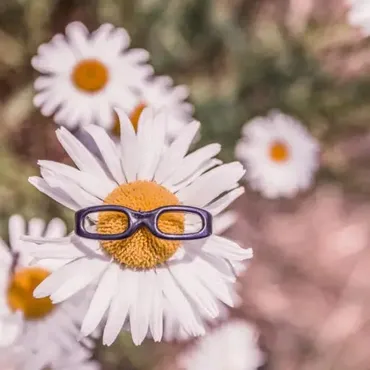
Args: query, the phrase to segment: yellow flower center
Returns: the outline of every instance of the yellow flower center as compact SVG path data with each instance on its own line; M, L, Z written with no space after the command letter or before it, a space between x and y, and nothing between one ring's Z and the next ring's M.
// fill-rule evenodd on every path
M142 103L139 103L134 109L131 113L129 117L132 124L135 130L135 132L137 132L139 119L141 114L146 107L146 104ZM120 136L120 123L118 115L115 112L115 120L113 128L113 134L117 136Z
M285 143L278 141L274 141L276 142L273 142L270 148L270 157L273 161L278 162L284 162L288 160L289 158L289 149Z
M86 59L79 62L74 68L72 75L72 80L75 86L84 91L90 93L94 93L99 91L103 89L106 85L108 81L109 75L108 71L105 65L99 61L94 59Z
M49 298L44 298L38 299L33 297L33 291L44 279L50 275L48 271L38 267L31 267L27 268L24 268L14 273L10 280L7 291L7 298L9 307L14 311L20 310L24 313L24 317L29 320L40 319L48 315L55 307Z
M105 251L113 257L118 262L131 268L148 269L164 262L170 258L177 250L180 246L180 242L161 239L156 237L146 228L142 227L135 232L132 236L126 239L115 241L102 241L101 244ZM179 201L176 196L160 185L154 182L146 181L138 181L121 185L110 193L103 203L124 206L135 210L148 211L162 206L175 205L179 205ZM114 212L103 212L99 214L97 225L97 231L102 234L117 234L127 229L128 221L126 216L120 213ZM167 213L158 219L158 227L162 232L179 235L183 234L185 218L183 213L174 212L172 213Z

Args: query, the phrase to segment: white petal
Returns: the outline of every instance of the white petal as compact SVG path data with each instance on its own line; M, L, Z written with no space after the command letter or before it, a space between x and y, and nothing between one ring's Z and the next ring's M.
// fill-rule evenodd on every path
M222 194L232 189L235 185L245 173L243 166L238 162L234 162L228 164L222 165L204 174L186 188L180 190L177 194L178 198L185 204L193 206L203 207Z
M116 146L105 130L100 127L96 125L90 125L83 128L94 140L108 168L110 173L115 181L119 184L126 183L126 179L122 170L118 151Z
M238 214L237 213L232 211L222 213L213 219L213 233L217 235L223 234L228 229L235 224L238 218Z
M245 249L241 248L238 244L230 240L220 236L212 235L204 244L202 248L204 252L230 260L242 261L248 259L252 258L253 253L251 248Z
M137 147L137 137L133 126L130 120L122 109L116 108L115 111L119 118L121 135L120 139L121 143L121 161L122 169L125 175L127 182L131 182L136 180L137 173L140 160L140 154Z
M49 223L45 232L45 237L50 238L54 237L55 238L61 237L65 236L67 231L66 226L66 224L61 219L57 218L53 218Z
M105 272L102 277L98 284L98 286L91 301L90 305L82 324L81 331L82 335L87 336L95 330L102 320L105 313L109 307L113 297L116 293L118 287L119 275L120 271L119 266L114 263L112 263Z
M12 261L12 256L8 247L6 243L0 238L0 266L2 267L9 268L10 265Z
M156 274L154 274L153 279L153 297L152 309L151 311L149 325L152 335L154 341L157 342L161 341L163 333L163 302L164 304L163 294Z
M169 268L177 282L194 302L197 308L201 311L208 317L211 319L217 317L220 313L216 302L210 293L204 287L199 281L197 277L192 274L191 271L187 265L177 264L169 264Z
M22 246L22 241L20 240L20 236L25 234L26 232L26 223L23 217L19 215L14 215L10 217L8 222L9 226L9 240L11 249L16 252L16 251L20 251L20 250Z
M182 292L179 286L177 286L172 276L166 268L157 269L157 275L160 282L164 294L167 298L178 320L180 319L185 331L189 334L193 336L201 335L205 333L205 330L201 322L200 323L188 300Z
M118 292L113 298L109 311L103 335L103 344L108 346L112 344L117 337L123 326L127 317L131 304L137 295L138 283L138 272L126 269L120 272L120 281L118 285Z
M197 179L204 173L214 167L222 164L222 161L217 159L211 159L199 167L196 172L195 172L190 176L183 181L175 185L171 186L169 182L165 181L162 185L168 187L173 192L177 192L192 183Z
M217 215L225 209L240 196L244 193L245 190L244 187L239 187L229 192L215 201L206 206L205 209L210 212L213 216Z
M95 196L89 193L82 188L71 180L66 177L62 175L59 175L51 171L44 168L41 168L40 172L45 180L51 187L56 188L60 188L62 189L78 204L79 208L83 208L87 207L101 204L102 200Z
M130 309L130 327L134 344L140 345L148 333L150 316L151 314L154 289L155 289L154 285L156 282L155 273L152 269L147 271L140 271L138 279L139 283L137 291L137 295Z
M33 176L35 177L29 177L28 181L40 191L64 206L71 209L75 211L79 209L80 208L77 203L70 198L64 191L58 188L53 188L49 185L47 184L45 180L39 177Z
M179 326L177 320L176 322L175 314L170 303L166 297L163 297L163 301L164 311L163 309L164 317L164 331L163 336L166 341L173 341L177 335L178 334Z
M229 262L222 257L217 255L213 255L208 253L203 250L203 245L200 243L186 242L183 247L186 251L186 254L193 258L201 257L203 260L215 268L222 277L224 279L232 283L236 282L236 277L233 270L230 266Z
M200 127L200 122L194 121L187 125L180 131L178 136L171 144L167 151L165 151L159 164L155 176L155 181L161 184L163 182L170 176L174 173L180 163L185 156L188 151L191 144L194 138Z
M70 43L74 50L76 54L82 57L86 55L88 50L89 50L88 43L89 32L83 23L79 22L72 22L67 25L65 32L68 37Z
M0 333L1 331L0 340L0 347L7 347L15 343L16 341L21 335L24 325L24 320L21 312L15 312L17 313L7 315L6 317L0 317Z
M28 233L29 235L37 237L38 236L42 236L45 229L45 222L43 219L37 218L31 218L28 224Z
M49 276L35 289L33 294L35 298L42 298L50 295L64 285L70 279L81 274L85 278L91 276L91 271L97 264L96 260L89 260L84 258L80 258L62 267L58 270L54 272ZM89 279L93 281L93 278Z
M50 237L38 237L26 235L22 235L20 239L25 242L29 242L39 244L47 243L48 242L60 244L69 244L71 241L71 237L69 236L62 237L58 238Z
M110 180L105 176L101 178L97 178L89 173L84 172L70 166L64 164L51 161L43 160L39 160L38 163L41 167L50 171L58 175L65 176L68 180L73 182L91 194L103 200L107 195L117 187L117 184Z
M95 279L99 277L108 266L107 262L103 260L99 259L86 260L82 258L85 263L81 263L81 271L75 271L73 275L72 272L65 280L65 281L55 292L50 295L51 300L55 304L59 303L73 296L77 292L81 291L94 281ZM61 267L57 272L61 271L64 267L69 265L64 265L66 266Z
M99 47L101 43L103 43L109 38L110 34L114 28L113 24L107 23L103 23L98 29L93 32L92 33L90 39L91 40L91 44L95 47Z
M105 173L96 157L90 152L67 130L63 126L56 131L57 137L63 147L76 165L80 170L94 175L98 178L103 177L101 178L107 177Z
M163 113L159 113L154 117L154 111L150 112L148 107L141 114L138 126L138 141L141 153L139 169L137 179L140 180L152 180L165 145L165 127L167 120L167 114Z
M214 143L203 147L191 153L184 158L181 164L173 174L168 181L172 184L176 184L183 181L197 171L202 164L215 156L220 152L221 148L221 144Z
M73 259L85 256L85 253L77 248L71 243L67 244L48 243L40 245L30 243L28 246L28 251L29 255L37 259L37 260L44 259Z
M199 258L194 261L196 265L195 271L198 278L202 283L212 294L223 302L227 305L232 307L234 304L233 297L230 293L227 285L229 282L223 278L216 268L209 263L208 263L203 259Z

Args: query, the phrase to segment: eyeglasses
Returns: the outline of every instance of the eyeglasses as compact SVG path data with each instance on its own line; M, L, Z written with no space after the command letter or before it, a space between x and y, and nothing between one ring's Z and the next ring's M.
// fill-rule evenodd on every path
M171 240L193 240L209 237L212 233L212 215L207 211L200 208L188 206L168 206L160 207L150 211L137 211L126 207L114 205L102 205L89 207L80 210L75 213L75 231L78 236L89 239L102 240L121 240L130 237L140 228L144 226L155 236L162 239ZM105 224L113 226L115 233L111 233L109 227L104 228L98 233L89 231L94 224L98 220ZM186 228L190 232L184 233L184 220L186 220Z

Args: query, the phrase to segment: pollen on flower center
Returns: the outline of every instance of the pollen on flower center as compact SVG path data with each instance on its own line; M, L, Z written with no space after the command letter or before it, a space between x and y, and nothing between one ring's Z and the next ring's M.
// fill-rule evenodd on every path
M284 162L288 160L289 158L289 149L286 144L280 141L274 141L270 147L270 157L273 161L278 162Z
M146 104L142 103L139 103L133 110L130 115L129 117L132 124L135 130L135 132L137 132L139 119L141 114L146 107ZM120 136L120 123L118 115L115 112L115 117L113 129L113 134L117 136Z
M99 61L94 59L86 59L81 61L75 66L71 76L74 84L79 89L89 93L94 93L99 91L103 89L106 85L108 81L109 75L107 67Z
M14 312L19 310L23 312L25 318L31 320L40 319L48 315L55 307L49 298L44 298L38 299L33 297L33 291L44 279L51 274L46 270L38 267L30 267L28 268L24 268L16 272L11 276L7 290L7 298L8 304L12 311Z
M127 239L115 241L102 241L101 245L116 261L129 267L145 269L152 268L159 264L163 263L171 257L182 244L178 241L171 241L158 238L151 234L149 230L145 228L140 228L136 233ZM175 195L157 183L148 181L138 181L121 185L108 195L104 201L105 204L111 204L124 206L135 210L148 211L163 206L174 205L178 205L179 201ZM124 215L113 212L104 212L99 215L97 223L97 232L104 234L116 234L127 228L127 219ZM178 235L183 233L185 220L184 214L180 213L171 213L158 222L159 228L167 233L176 234Z

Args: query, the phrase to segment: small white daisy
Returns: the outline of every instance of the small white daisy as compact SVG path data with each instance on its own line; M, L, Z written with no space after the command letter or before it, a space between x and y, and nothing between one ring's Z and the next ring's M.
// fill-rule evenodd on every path
M173 80L168 76L160 76L147 79L140 90L140 94L138 95L134 105L128 110L126 110L126 114L129 115L131 121L136 131L137 129L139 118L144 108L151 107L157 110L165 109L168 116L168 119L166 132L168 141L172 141L184 125L189 123L192 121L193 107L190 103L185 101L189 95L189 90L185 85L173 86ZM113 132L116 136L120 136L120 128L119 119L116 120Z
M276 198L280 196L291 197L295 196L299 190L307 190L313 181L314 175L319 166L319 144L301 124L293 118L276 111L265 117L257 117L246 123L242 130L242 137L235 148L235 155L247 168L246 178L252 189L259 190L266 198Z
M356 27L360 27L366 36L370 35L370 2L367 0L348 0L347 2L349 6L348 15L348 22L352 25Z
M45 260L37 266L31 265L32 258L28 253L28 244L20 240L20 236L26 234L36 237L44 236L50 238L64 237L66 230L65 224L59 219L53 219L46 227L43 220L35 218L31 219L27 226L24 219L18 215L14 215L9 220L9 232L10 250L2 240L0 246L1 263L0 268L0 329L0 345L10 347L15 345L22 349L23 357L19 359L20 362L25 361L29 366L34 362L37 369L42 369L44 365L50 363L63 351L69 351L75 347L79 333L78 327L87 308L84 295L76 296L69 301L59 305L54 305L49 298L37 299L33 297L33 291L51 272L54 267L59 266L69 261Z
M193 348L180 356L179 361L179 365L185 370L202 370L206 369L219 370L255 370L264 363L264 357L258 346L258 334L253 326L242 320L238 319L233 320L224 324L196 342Z
M217 319L222 313L222 303L233 307L237 298L234 287L237 273L243 265L242 261L252 257L252 249L242 249L235 242L213 234L205 239L180 242L155 238L146 228L142 228L129 238L117 241L98 241L80 238L74 234L54 242L40 238L25 238L36 243L32 255L38 258L70 258L72 262L59 269L38 286L33 295L40 298L50 296L53 302L60 302L67 299L98 278L99 282L81 329L83 335L89 335L108 313L103 334L103 344L110 345L114 341L124 325L128 323L135 344L140 344L146 336L151 335L155 341L161 341L165 329L170 331L173 323L177 325L189 336L199 336L205 333L205 320ZM123 111L118 110L121 127L121 141L119 150L102 128L92 125L85 128L95 141L102 155L104 162L93 156L73 135L63 128L57 129L57 137L79 169L51 161L39 161L42 178L33 177L29 180L35 187L60 203L75 211L85 207L104 204L114 204L142 210L148 210L167 205L185 205L201 207L215 216L219 214L244 192L238 183L245 171L240 163L221 164L215 157L221 149L220 144L211 144L186 155L200 125L197 121L184 126L177 138L166 148L165 141L166 116L162 113L156 114L150 109L145 109L140 117L137 134L128 118ZM194 219L179 213L176 222L169 221L167 225L173 233L179 230L186 233L197 228ZM99 230L113 226L107 219L99 217L92 227ZM169 324L167 312L171 312L173 319Z
M55 35L49 43L41 45L38 50L38 54L32 58L32 66L44 75L36 79L34 86L37 93L34 99L34 104L41 109L42 115L49 116L55 113L54 122L72 129L84 124L93 123L100 125L106 128L111 128L114 122L114 113L113 108L117 106L129 110L136 102L137 91L147 77L153 73L153 68L145 63L149 57L149 53L142 49L128 49L130 38L124 28L116 28L110 24L104 24L91 34L81 22L72 22L66 28L66 36L59 34Z

